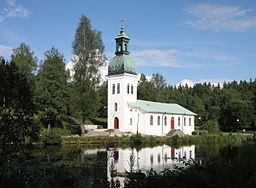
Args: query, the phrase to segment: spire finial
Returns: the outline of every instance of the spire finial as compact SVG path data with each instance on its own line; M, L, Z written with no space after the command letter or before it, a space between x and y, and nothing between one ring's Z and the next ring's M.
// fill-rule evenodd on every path
M124 33L125 29L124 28L124 19L121 19L121 33Z

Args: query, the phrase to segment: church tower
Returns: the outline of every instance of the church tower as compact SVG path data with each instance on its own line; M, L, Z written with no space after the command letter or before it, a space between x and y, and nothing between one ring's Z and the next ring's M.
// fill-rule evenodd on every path
M130 114L130 110L128 106L128 102L137 102L137 89L138 79L136 69L136 64L134 60L129 56L130 53L128 49L129 42L130 38L126 35L123 22L122 22L120 34L115 38L116 42L116 48L115 57L109 62L107 79L108 81L108 129L118 129L121 131L131 131L130 123L130 119L129 114Z

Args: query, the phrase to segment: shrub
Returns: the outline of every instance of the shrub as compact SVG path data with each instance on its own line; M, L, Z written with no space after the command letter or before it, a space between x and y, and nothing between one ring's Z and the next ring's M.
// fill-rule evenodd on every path
M61 145L62 141L61 134L60 136L59 130L57 130L53 129L48 132L50 133L46 133L42 135L40 139L41 143L45 146L50 145Z
M219 125L217 121L215 120L209 120L201 127L205 130L206 130L211 134L215 134L220 132Z
M141 144L143 141L143 136L142 138L141 134L138 134L130 136L130 142L134 144Z

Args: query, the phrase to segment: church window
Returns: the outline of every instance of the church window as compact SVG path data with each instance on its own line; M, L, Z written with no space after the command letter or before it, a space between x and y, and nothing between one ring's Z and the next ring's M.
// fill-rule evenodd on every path
M131 94L133 94L133 83L131 86Z
M118 49L119 52L122 51L122 45L120 43Z
M118 82L117 87L117 94L121 93L120 92L120 84Z
M125 49L126 53L128 51L127 46L127 44L124 44Z
M150 119L150 125L153 125L153 116L151 114Z
M184 126L186 126L186 118L184 118Z
M130 87L128 83L127 88L127 93L129 94Z
M118 103L115 103L114 106L114 110L117 111L117 107L118 109L117 104Z
M160 125L160 116L158 116L157 124Z
M150 158L150 163L153 164L153 155L151 155Z
M180 116L178 119L178 126L180 126Z
M162 162L161 161L161 157L159 153L158 156L157 160L158 158L158 163Z
M189 118L189 126L191 126L191 118Z
M112 87L112 94L115 94L115 84L113 84Z
M165 115L164 122L165 127L167 124L167 117Z
M132 125L132 118L130 118L130 125Z

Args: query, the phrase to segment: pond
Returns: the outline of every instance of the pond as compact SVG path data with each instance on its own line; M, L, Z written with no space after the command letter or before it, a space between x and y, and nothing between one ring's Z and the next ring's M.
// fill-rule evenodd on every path
M126 180L127 171L133 171L140 170L145 173L151 169L159 172L165 169L174 169L178 167L187 168L188 164L192 165L196 163L201 165L214 157L219 156L226 147L217 144L207 145L176 146L163 145L153 146L147 146L141 145L140 147L110 146L106 147L97 145L92 146L84 145L68 145L61 147L55 147L24 149L18 152L13 153L7 157L1 159L0 177L1 183L1 187L85 187L102 187L110 184L111 181L118 182L122 188Z

